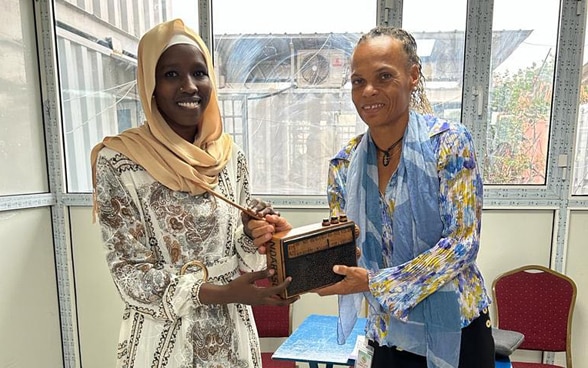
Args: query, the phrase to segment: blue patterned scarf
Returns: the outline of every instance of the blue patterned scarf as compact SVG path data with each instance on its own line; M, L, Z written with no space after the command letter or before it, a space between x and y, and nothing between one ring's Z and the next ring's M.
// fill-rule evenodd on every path
M443 227L439 211L439 180L437 172L437 158L433 150L429 134L430 126L423 116L411 111L408 125L404 134L402 155L397 170L397 185L393 194L395 206L393 218L393 248L391 266L397 266L407 262L434 246L441 238ZM407 321L401 321L390 314L390 324L385 343L427 357L428 368L452 368L458 366L461 334L460 312L456 292L446 285L426 298L409 311ZM378 185L377 153L368 130L350 158L346 186L348 195L346 213L361 229L358 244L362 252L359 265L375 273L383 267L382 246L382 210ZM373 312L390 313L382 308L370 293L366 293L339 296L339 314L338 341L343 344L356 321L362 298L366 297Z

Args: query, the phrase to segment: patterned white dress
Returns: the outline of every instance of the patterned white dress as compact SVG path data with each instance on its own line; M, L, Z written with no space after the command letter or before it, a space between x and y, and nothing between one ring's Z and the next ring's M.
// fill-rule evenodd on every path
M140 166L121 154L108 148L103 148L99 153L96 169L97 174L96 193L99 211L98 216L106 249L106 259L114 281L125 305L118 345L117 367L134 368L209 368L261 367L258 338L250 306L240 304L218 305L200 305L197 296L203 273L198 267L190 268L184 275L180 275L181 266L193 260L201 261L207 266L209 274L208 283L226 284L238 276L240 271L260 270L266 266L265 257L259 254L249 238L243 234L239 210L207 193L197 196L171 190L158 182ZM230 199L245 206L249 198L249 176L243 152L235 145L231 159L219 175L219 184L215 190Z

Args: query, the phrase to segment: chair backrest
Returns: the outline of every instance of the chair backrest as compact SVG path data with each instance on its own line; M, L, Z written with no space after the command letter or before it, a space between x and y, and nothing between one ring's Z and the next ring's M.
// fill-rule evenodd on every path
M571 368L571 331L573 311L575 304L577 289L573 280L560 273L540 265L528 265L510 271L498 276L494 281L492 287L496 312L496 318L497 326L502 329L518 331L524 335L524 340L519 349L558 352L566 351L567 368Z
M291 333L291 305L281 306L258 305L252 307L257 330L260 338L267 337L288 337ZM270 282L266 279L256 281L257 286L264 287L270 286Z

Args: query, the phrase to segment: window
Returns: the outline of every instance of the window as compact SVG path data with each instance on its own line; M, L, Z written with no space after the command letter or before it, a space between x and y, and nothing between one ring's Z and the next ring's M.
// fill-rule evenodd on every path
M219 91L225 128L245 150L250 164L252 191L257 194L319 195L324 197L329 159L352 137L364 131L366 127L359 118L351 101L350 88L347 82L349 56L360 35L375 26L376 4L369 6L362 0L298 1L285 12L283 3L270 0L243 1L239 0L212 1L212 24Z
M412 33L417 43L417 51L421 60L426 92L435 114L440 117L451 120L461 121L461 110L463 79L466 12L467 0L434 1L428 0L404 1L402 27Z
M0 71L0 179L0 196L49 192L46 164L44 134L42 120L39 70L32 2L23 3L17 0L6 0L0 7L0 59L2 67Z
M141 35L155 25L172 16L183 16L192 27L197 23L194 2L157 0L130 2L112 0L106 1L69 1L77 7L58 0L55 5L59 67L68 192L90 192L91 188L90 149L105 136L114 135L126 129L140 125L144 119L136 85L136 50ZM29 104L19 103L23 107Z
M376 11L381 2L367 6L364 0L302 0L285 10L283 3L270 0L211 0L212 47L218 79L220 107L225 129L244 150L250 165L252 189L255 195L324 196L329 160L352 137L365 131L366 127L358 116L352 103L348 80L350 55L361 34L374 27L377 21ZM56 0L55 7L68 192L87 192L91 190L89 151L103 137L143 123L143 116L135 85L136 49L140 36L158 22L181 16L189 26L198 30L198 0L151 0L129 4L117 0L97 1ZM547 182L547 163L558 24L559 1L495 0L491 32L489 22L480 38L491 36L490 65L478 66L490 71L488 119L476 126L475 139L483 140L486 151L483 163L485 184L546 186ZM417 40L428 96L437 115L452 120L462 120L462 111L464 87L473 75L464 75L465 30L468 0L415 0L389 2L402 5L402 26L411 32ZM588 92L582 92L573 194L588 194L588 184L586 103ZM531 6L538 13L531 17L521 17ZM582 91L588 88L584 77ZM34 113L27 110L18 116ZM482 1L481 8L491 6Z
M550 126L558 20L559 0L547 0L539 2L531 0L512 1L508 0L496 0L494 6L491 69L491 82L489 98L489 119L487 127L486 150L484 179L486 184L511 184L542 185L546 184L547 168L547 154ZM519 16L527 13L532 7L534 16Z
M579 102L578 120L574 166L572 186L572 195L588 195L588 52L586 52L588 35L588 20L584 40L584 54L580 89L579 93L580 97Z

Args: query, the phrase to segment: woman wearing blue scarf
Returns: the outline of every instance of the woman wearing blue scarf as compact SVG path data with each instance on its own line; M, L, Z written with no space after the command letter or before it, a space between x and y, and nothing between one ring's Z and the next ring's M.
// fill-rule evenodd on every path
M335 266L334 272L345 276L344 281L317 291L321 295L339 294L339 341L343 342L354 325L363 297L367 299L369 308L366 335L373 350L372 367L433 368L494 368L494 347L487 308L490 303L476 259L478 253L482 204L482 181L476 164L473 140L464 125L439 119L431 115L424 115L432 110L424 93L422 72L414 38L401 28L379 27L372 30L358 41L351 60L352 99L359 114L368 127L367 132L351 140L330 162L328 193L331 215L346 213L361 229L357 244L361 251L358 267Z

